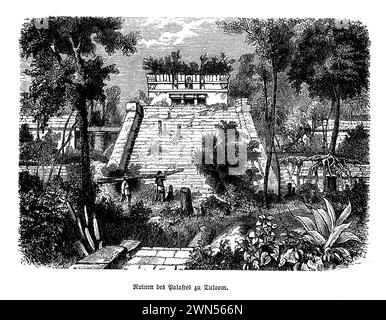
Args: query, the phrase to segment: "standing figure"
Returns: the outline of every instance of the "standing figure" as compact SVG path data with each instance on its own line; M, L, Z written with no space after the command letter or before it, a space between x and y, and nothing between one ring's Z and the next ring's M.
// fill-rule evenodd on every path
M165 177L162 173L162 171L158 171L155 180L156 187L157 189L156 194L155 201L158 201L160 198L161 196L162 202L165 200L165 190L164 183Z
M168 190L168 192L166 196L165 201L173 201L174 199L173 185L169 185Z
M127 201L129 205L131 201L131 194L129 184L126 178L122 183L121 188L121 200L122 202Z

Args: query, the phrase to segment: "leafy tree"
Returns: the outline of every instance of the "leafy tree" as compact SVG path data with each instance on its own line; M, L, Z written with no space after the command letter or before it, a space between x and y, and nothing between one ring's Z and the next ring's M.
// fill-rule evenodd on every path
M72 224L68 218L68 210L65 201L70 198L74 203L81 193L77 187L61 181L59 183L59 187L55 187L51 184L45 194L43 191L43 182L36 176L31 175L27 172L20 172L19 177L20 215L20 237L19 241L21 249L23 255L29 263L38 264L55 264L74 259L73 244L78 238L76 227Z
M226 57L225 53L220 53L220 57L214 56L210 58L207 58L206 54L200 57L201 63L200 70L199 68L198 72L203 75L208 74L229 74L233 69L232 65L235 61L234 59L230 59Z
M369 39L367 30L360 22L354 21L350 21L343 25L337 24L335 20L331 19L319 19L307 25L300 34L297 42L295 55L288 73L291 81L296 89L299 90L302 83L307 83L311 95L331 101L331 106L334 113L334 128L331 141L330 152L335 155L336 144L338 133L342 100L353 98L358 95L364 90L368 90L369 80Z
M284 93L279 94L279 101L282 100L282 104L286 107L281 109L281 114L279 114L280 121L278 124L278 131L287 139L284 142L283 149L287 151L298 144L306 134L312 140L316 129L322 126L323 121L328 121L330 113L330 105L324 101L320 101L316 99L310 99L308 90L305 84L301 90L297 95L287 81L286 83L288 91Z
M219 124L215 126L218 130L218 134L213 133L203 136L202 143L203 148L196 150L195 159L195 165L198 171L199 172L211 178L214 185L215 190L220 193L225 191L225 185L226 181L229 177L229 174L232 167L244 166L243 160L239 157L240 152L239 151L243 146L240 144L244 143L240 137L240 133L237 129L237 125L234 121L227 122L222 120ZM238 157L238 164L230 163L228 152L228 148L231 146L235 151L235 157ZM235 133L234 142L231 138L229 134L231 130ZM208 162L206 157L210 157L211 163ZM219 156L222 154L223 158ZM214 151L211 154L210 151Z
M239 70L235 77L236 78L231 79L229 85L229 94L234 97L239 98L249 98L256 93L259 87L257 79L256 80L257 67L255 63L255 54L245 54L240 57L239 62L240 63Z
M205 54L200 56L200 65L196 62L189 62L188 64L182 60L182 56L180 50L176 51L172 51L170 55L158 59L151 57L143 59L143 69L149 71L154 74L224 74L228 74L233 70L232 65L234 63L234 59L230 59L226 57L225 53L221 53L220 57L214 56L210 58Z
M130 100L129 102L133 102L140 103L147 105L151 104L153 98L149 98L147 94L143 91L142 90L138 90L138 95L131 99ZM166 102L166 99L164 99L165 101ZM170 105L166 103L168 105L168 106Z
M19 129L19 158L20 162L24 164L24 163L28 165L32 160L35 154L34 146L33 144L34 138L32 134L30 132L28 124L22 124Z
M277 114L276 105L277 107L278 79L279 73L285 71L291 60L293 49L292 39L295 34L295 27L298 21L290 19L255 19L243 18L238 20L226 21L219 21L219 26L223 28L226 33L246 34L246 42L256 47L256 53L262 61L260 70L260 74L263 79L265 96L267 107L265 114L266 121L268 126L266 143L267 153L267 160L264 175L264 202L268 208L268 180L274 148L275 130L275 122ZM269 73L272 77L272 95L269 110L268 107L268 91L267 86ZM279 195L280 193L280 182L279 184Z
M370 109L369 100L369 93L364 89L360 94L352 98L347 99L342 101L341 110L341 119L350 121L361 120L369 120L369 107Z
M38 169L41 166L44 170L44 166L50 164L57 150L58 144L60 137L60 133L54 133L50 127L46 132L41 138L34 139L33 135L29 131L28 124L24 124L20 126L19 144L20 142L20 153L19 157L21 164L31 165L37 165Z
M337 154L345 158L357 160L363 163L369 163L369 134L364 128L362 124L360 124L354 129L349 131L348 135L338 147L337 150Z
M104 80L108 80L110 74L118 72L114 65L104 66L102 57L95 54L98 47L102 47L108 54L113 54L120 49L125 56L135 53L139 34L133 32L124 35L120 31L122 27L122 18L72 17L49 17L48 22L48 28L37 29L33 21L27 21L22 27L20 40L21 56L30 60L30 67L26 72L32 79L29 91L22 98L22 103L35 113L36 118L40 119L43 126L47 123L48 118L68 105L77 111L79 122L81 138L82 172L82 187L84 199L84 203L92 207L94 202L94 196L90 165L88 132L89 108L94 101L100 101L104 96Z
M118 86L113 86L105 89L104 93L105 95L101 101L91 113L90 125L101 126L120 126L122 121L120 113L118 107L119 107L121 90Z

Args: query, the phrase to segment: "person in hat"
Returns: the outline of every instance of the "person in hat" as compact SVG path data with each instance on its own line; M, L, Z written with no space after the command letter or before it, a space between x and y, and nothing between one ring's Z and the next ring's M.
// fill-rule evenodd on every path
M165 201L165 190L164 183L165 177L162 172L163 171L158 171L155 180L156 187L157 189L156 194L155 201L157 201L160 199L163 201Z
M122 202L127 201L130 205L131 200L131 196L130 187L127 179L124 179L121 186L121 200Z

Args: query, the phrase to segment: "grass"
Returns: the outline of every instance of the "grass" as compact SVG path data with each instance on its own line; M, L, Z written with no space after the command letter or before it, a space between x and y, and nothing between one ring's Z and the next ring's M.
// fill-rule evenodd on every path
M305 203L299 198L288 199L272 203L269 210L265 209L259 199L247 194L234 189L228 194L223 194L222 198L229 202L229 208L220 201L213 197L205 200L193 199L194 208L202 205L205 209L205 215L196 214L188 217L181 214L179 195L175 194L175 200L170 202L154 202L156 187L152 184L142 184L133 192L132 201L132 207L138 207L130 212L127 206L120 203L119 192L115 198L118 202L117 206L122 208L123 216L116 220L104 221L101 228L102 236L106 240L104 245L116 245L125 239L133 239L141 241L143 246L175 247L187 247L203 225L213 230L215 236L219 236L231 227L241 225L247 230L253 227L258 219L259 215L273 216L273 223L278 224L276 241L284 240L286 232L302 226L293 216L298 215L312 217L310 205ZM366 219L352 215L352 229L362 240L366 241L367 235ZM355 259L364 255L366 249L363 244L349 243L350 249ZM312 204L312 207L324 208L324 202ZM155 218L156 222L149 223L149 218ZM340 208L336 210L340 214Z

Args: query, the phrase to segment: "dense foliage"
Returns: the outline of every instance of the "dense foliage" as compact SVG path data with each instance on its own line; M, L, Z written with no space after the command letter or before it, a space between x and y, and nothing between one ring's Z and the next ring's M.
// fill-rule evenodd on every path
M239 62L240 63L239 70L235 77L230 80L229 87L229 94L234 97L245 98L249 98L257 92L260 87L258 82L255 77L257 71L257 67L255 63L255 54L245 54L240 57Z
M350 229L351 222L345 223L351 213L351 204L345 207L338 217L329 201L325 199L326 209L316 208L311 208L312 219L306 216L300 215L293 216L301 223L302 228L296 228L285 225L280 226L285 232L279 233L278 225L273 221L273 217L265 214L259 215L254 227L248 231L233 251L227 242L222 242L219 251L215 252L209 247L195 249L191 256L191 261L187 264L189 269L214 269L275 270L288 270L319 271L338 267L352 261L354 253L348 243L361 243L361 239Z
M330 149L331 153L335 153L337 138L338 134L342 100L355 97L361 94L363 90L367 91L369 84L369 38L367 29L358 21L349 21L343 24L336 20L332 19L320 19L307 22L304 27L296 44L296 50L288 72L291 82L298 91L303 83L307 83L311 95L331 101L332 109L334 113L334 128L331 141Z
M362 163L369 163L369 134L364 128L362 124L360 124L354 129L349 131L347 136L339 146L337 150L337 155L350 159L357 160Z
M90 126L121 126L122 122L122 116L119 110L119 108L121 89L117 86L113 86L105 89L105 98L103 98L101 102L94 106L90 112L91 113L90 122Z
M72 247L78 236L75 227L71 222L66 204L68 199L74 202L79 201L79 189L74 186L59 180L49 186L44 194L43 192L42 183L38 177L30 175L27 171L19 174L20 215L20 245L21 251L24 257L29 263L38 264L57 264L62 265L67 260L72 260L76 255Z
M232 65L234 63L234 59L230 59L226 57L225 53L221 53L219 58L218 56L209 57L205 54L200 56L200 65L195 61L187 63L182 60L182 56L180 50L176 51L172 51L170 55L158 59L151 57L143 60L143 69L149 71L154 74L197 74L206 75L229 74L233 70Z
M123 19L108 17L48 17L48 28L37 28L33 19L26 21L22 26L20 39L21 57L28 60L30 67L23 71L30 77L31 81L28 92L22 94L22 113L32 116L43 129L50 117L60 115L68 106L77 111L81 138L82 192L84 204L92 207L95 201L93 188L89 153L90 153L88 134L89 115L89 107L96 102L103 102L105 98L104 87L111 74L119 72L114 64L106 65L101 55L97 55L97 49L102 49L109 55L120 52L127 56L136 52L136 47L140 34L132 32L121 34Z
M35 165L40 166L49 165L53 159L55 155L60 137L60 133L54 133L50 127L43 136L39 140L38 138L34 139L33 135L30 133L29 128L27 124L23 124L20 128L19 137L20 154L19 157L20 165Z

